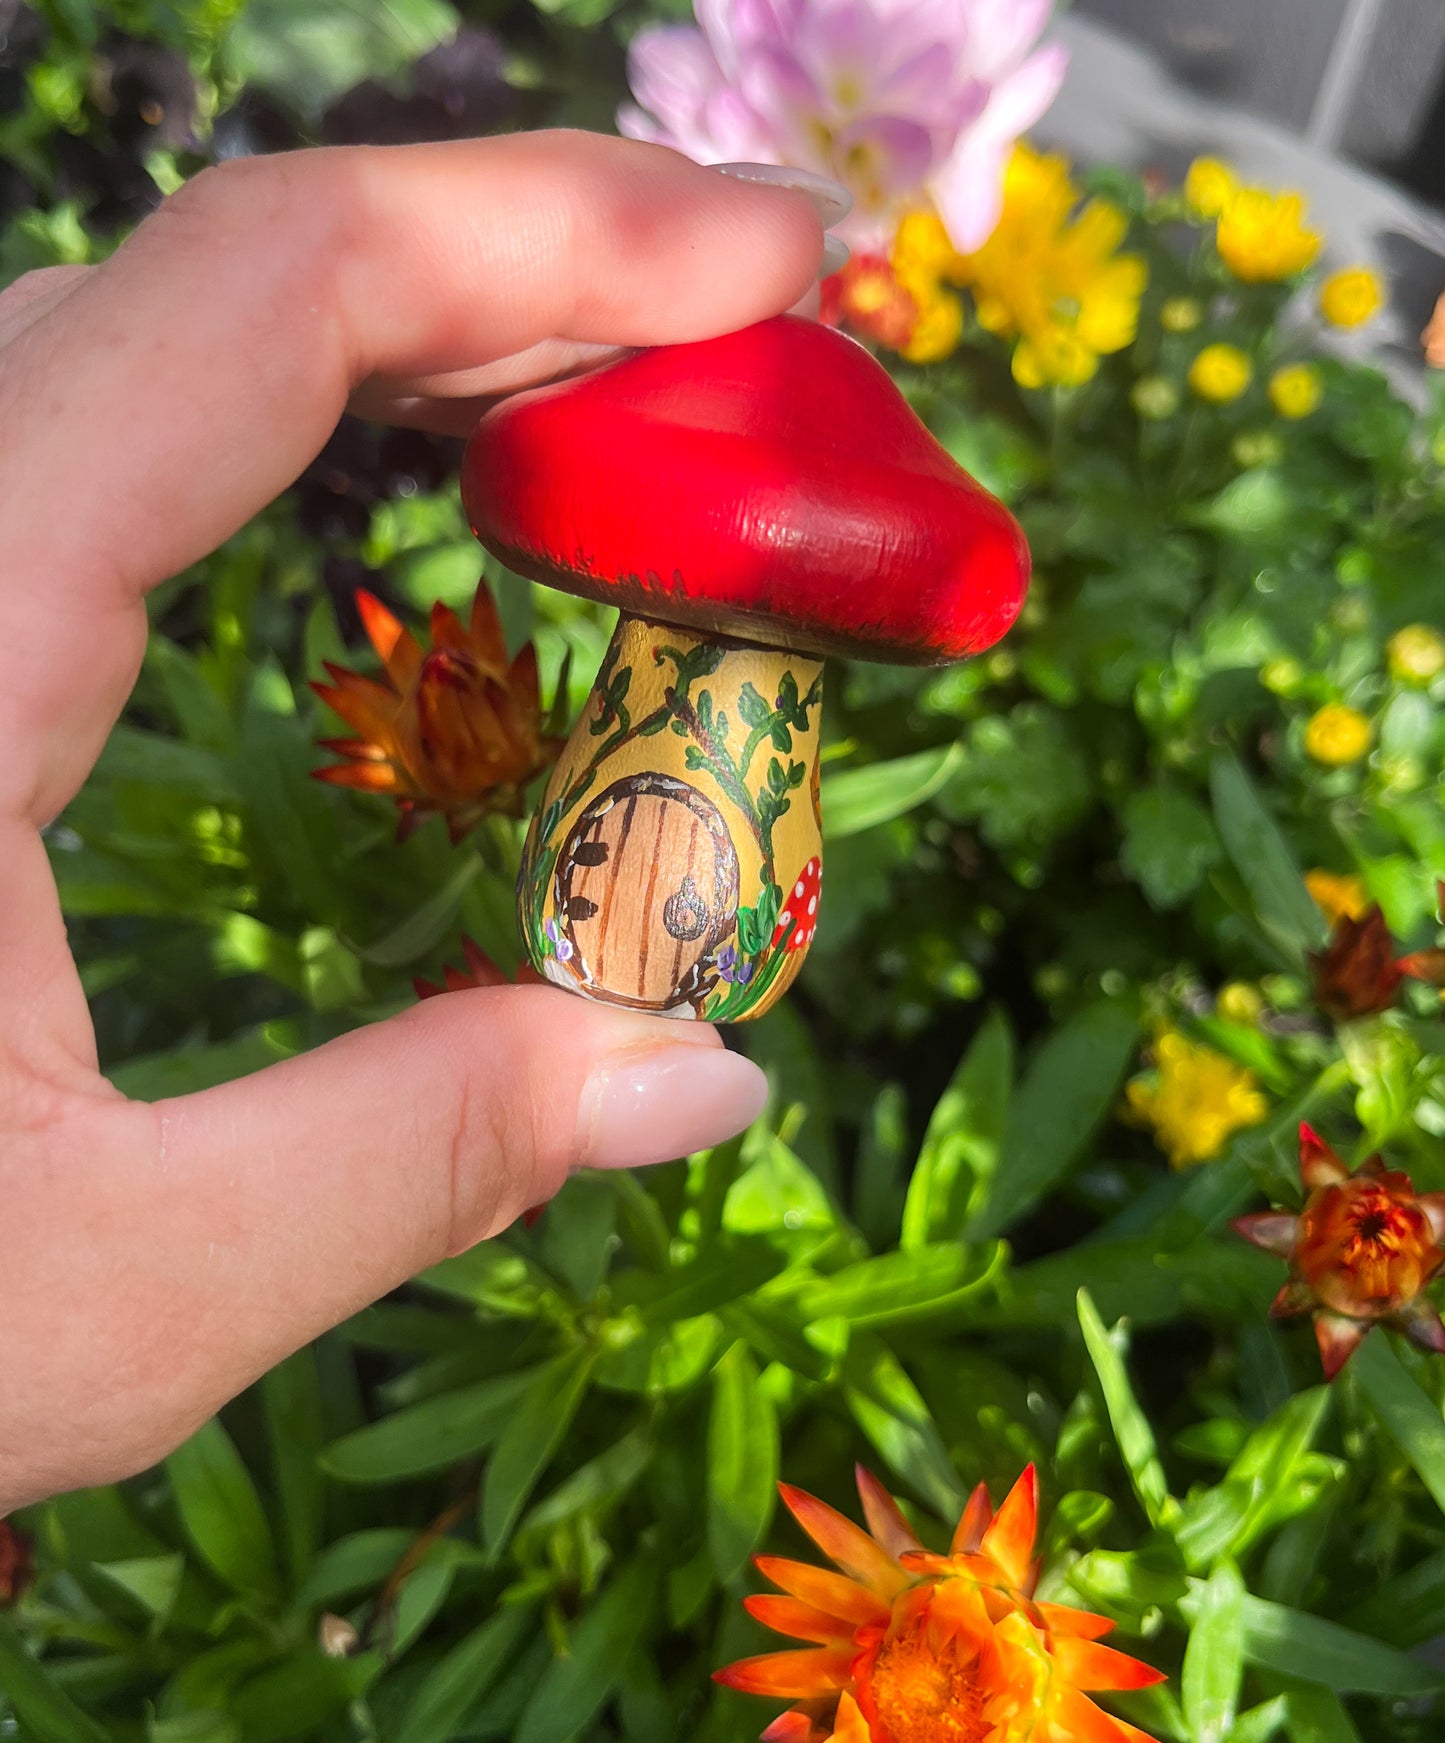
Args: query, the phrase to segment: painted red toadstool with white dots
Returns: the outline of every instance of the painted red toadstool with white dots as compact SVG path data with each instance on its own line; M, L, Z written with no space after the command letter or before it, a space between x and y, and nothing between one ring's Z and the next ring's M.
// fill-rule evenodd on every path
M816 855L809 859L793 886L781 911L772 941L774 948L783 943L786 935L786 948L790 951L805 951L811 943L816 929L822 874L821 857ZM788 930L791 921L792 931Z

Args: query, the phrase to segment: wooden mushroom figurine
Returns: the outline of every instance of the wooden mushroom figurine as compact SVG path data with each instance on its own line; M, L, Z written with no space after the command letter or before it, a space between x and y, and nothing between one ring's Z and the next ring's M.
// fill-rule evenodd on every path
M622 610L590 699L551 777L527 839L518 887L522 931L534 965L553 982L603 1002L672 1015L731 1022L761 1015L792 982L814 933L822 873L818 760L823 655L925 665L949 662L993 644L1017 616L1030 568L1024 537L1007 510L958 467L918 420L885 370L856 342L816 323L784 315L716 339L631 353L594 373L520 394L489 410L471 439L463 465L463 498L475 536L515 572Z

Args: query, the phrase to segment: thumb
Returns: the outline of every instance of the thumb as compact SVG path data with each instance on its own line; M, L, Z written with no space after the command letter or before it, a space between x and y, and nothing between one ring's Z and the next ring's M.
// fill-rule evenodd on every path
M87 1467L30 1473L32 1493L122 1475L154 1460L281 1357L430 1264L505 1227L526 1208L553 1195L572 1166L610 1168L666 1161L734 1135L762 1111L767 1082L755 1064L723 1048L713 1028L616 1011L546 987L515 986L451 993L248 1078L166 1103L115 1105L57 1214L60 1224L37 1250L65 1253L86 1300L58 1320L42 1278L20 1296L36 1318L17 1346L46 1349L43 1408L52 1422L84 1414ZM80 1443L56 1446L60 1462Z

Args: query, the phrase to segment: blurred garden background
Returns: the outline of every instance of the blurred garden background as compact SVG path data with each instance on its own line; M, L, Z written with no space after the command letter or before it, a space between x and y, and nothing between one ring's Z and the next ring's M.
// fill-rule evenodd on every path
M852 262L823 286L823 315L875 349L942 444L1021 518L1036 568L1023 620L994 653L936 673L837 663L823 731L828 888L808 966L780 1009L732 1035L771 1075L769 1115L738 1143L640 1175L579 1176L536 1220L438 1267L284 1363L155 1471L0 1521L0 1734L46 1743L742 1742L775 1720L780 1703L713 1684L713 1670L778 1644L739 1603L762 1588L749 1556L811 1554L775 1494L779 1477L858 1517L854 1462L876 1471L927 1548L943 1551L977 1482L999 1502L1031 1461L1040 1480L1040 1600L1111 1618L1111 1642L1169 1679L1100 1702L1170 1743L1427 1743L1445 1727L1445 1343L1432 1303L1445 1189L1445 1038L1440 883L1445 877L1445 394L1445 326L1420 339L1444 280L1429 164L1433 85L1414 78L1412 135L1361 133L1384 65L1445 54L1408 7L1338 6L1307 92L1251 84L1250 39L1211 64L1197 31L1236 28L1238 7L1198 8L1190 53L1159 34L1179 9L1093 5L1054 23L1034 0L755 0L690 8L679 0L0 0L0 283L40 265L101 260L164 196L211 161L320 143L400 143L555 125L628 130L704 157L800 162L853 185ZM421 637L437 600L466 615L484 567L457 500L458 443L346 421L291 491L213 557L157 591L143 678L90 783L48 837L108 1076L142 1099L218 1083L396 1010L478 963L518 966L512 887L523 827L480 782L464 815L398 832L391 799L314 781L339 724L309 686L331 664L376 674L356 595L370 593ZM607 615L485 561L509 647L536 646L543 702L564 722L582 703L611 628ZM871 1725L870 1743L1111 1741L1026 1705L1015 1716ZM777 1739L845 1737L830 1697ZM1063 1665L1062 1648L1017 1593L1010 1609Z

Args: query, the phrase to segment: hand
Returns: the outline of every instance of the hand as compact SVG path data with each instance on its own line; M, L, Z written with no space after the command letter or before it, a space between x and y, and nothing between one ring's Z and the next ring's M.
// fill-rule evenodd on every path
M239 1082L155 1105L129 1102L104 1081L40 833L80 787L135 681L144 647L146 590L208 552L298 475L348 406L456 432L470 428L480 398L551 374L611 345L681 341L721 333L785 309L805 294L820 264L820 221L802 193L732 181L656 146L557 132L415 148L307 152L210 169L174 196L105 265L33 273L0 298L0 743L0 1231L0 1512L63 1488L118 1478L155 1461L279 1358L430 1263L483 1239L556 1191L570 1165L627 1166L671 1158L741 1130L762 1108L764 1079L709 1029L618 1012L542 987L454 993Z

